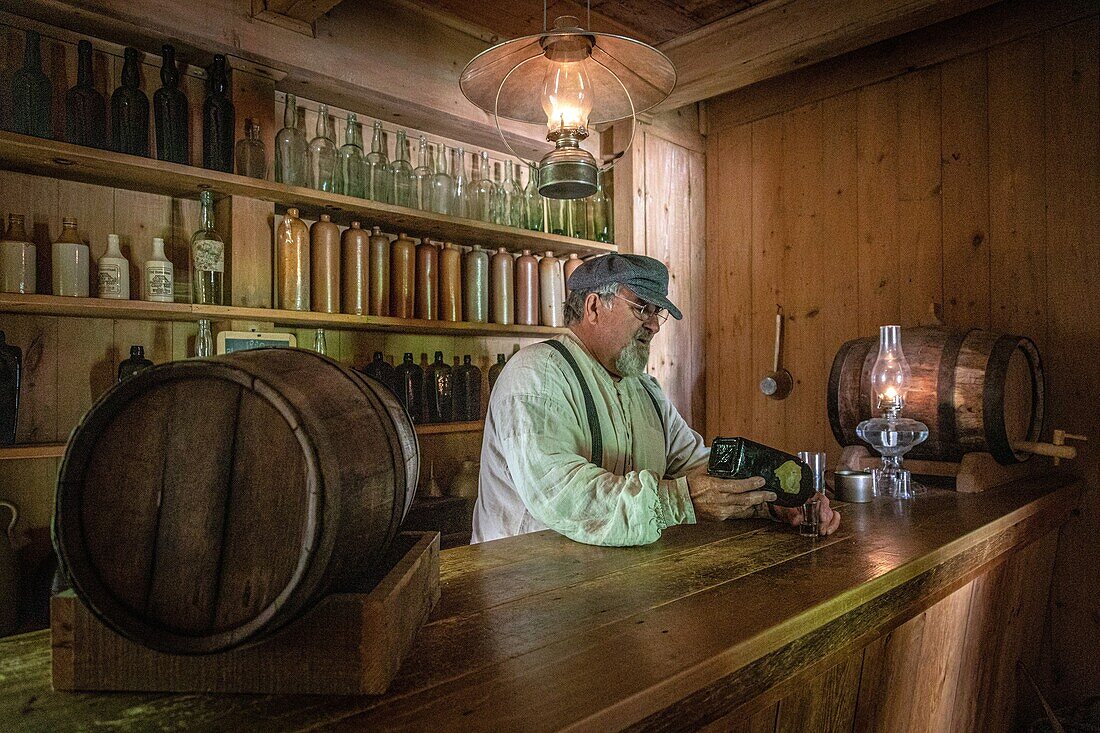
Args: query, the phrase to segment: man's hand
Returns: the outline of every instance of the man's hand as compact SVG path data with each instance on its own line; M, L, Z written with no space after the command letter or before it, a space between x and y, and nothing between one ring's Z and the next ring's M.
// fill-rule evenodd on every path
M724 479L704 474L688 476L688 486L697 520L721 521L731 518L742 519L769 516L765 502L774 501L777 497L772 491L756 491L766 483L762 477L753 477L746 479Z
M819 534L824 535L832 534L838 529L841 517L839 513L831 508L828 497L823 493L818 493L816 499L819 505ZM801 506L791 508L778 506L774 506L775 514L792 526L797 527L803 522L804 518Z

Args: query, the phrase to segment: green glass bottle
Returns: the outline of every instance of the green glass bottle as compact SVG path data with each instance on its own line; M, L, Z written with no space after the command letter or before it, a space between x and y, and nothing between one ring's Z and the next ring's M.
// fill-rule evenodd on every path
M529 176L528 183L524 191L526 218L525 228L536 231L546 231L545 200L539 192L538 188L539 176L538 170L533 164L529 164Z
M45 138L52 138L52 91L47 75L42 71L39 34L34 31L27 31L25 35L24 61L22 67L15 71L11 78L11 119L13 132Z
M349 113L345 131L345 143L338 150L335 174L335 193L362 198L364 194L363 159L362 141L360 127L355 113Z

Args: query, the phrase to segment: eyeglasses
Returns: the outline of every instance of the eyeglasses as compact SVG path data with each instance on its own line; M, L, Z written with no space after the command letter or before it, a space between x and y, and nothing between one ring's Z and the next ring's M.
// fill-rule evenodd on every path
M657 318L659 324L663 324L667 319L669 314L666 309L657 306L649 303L638 303L618 294L614 295L614 297L622 300L628 304L636 318L644 323L655 317Z

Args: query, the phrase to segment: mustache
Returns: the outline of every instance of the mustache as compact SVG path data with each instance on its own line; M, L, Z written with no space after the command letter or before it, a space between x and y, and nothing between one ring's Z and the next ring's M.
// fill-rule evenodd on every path
M654 335L646 329L642 328L637 331L635 335L635 339L639 340L649 345Z

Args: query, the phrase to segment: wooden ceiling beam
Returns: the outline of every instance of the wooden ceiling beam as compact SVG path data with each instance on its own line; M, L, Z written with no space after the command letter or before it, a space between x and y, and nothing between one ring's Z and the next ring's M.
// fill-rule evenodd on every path
M672 94L658 109L672 109L719 95L832 58L847 52L991 5L998 0L799 0L768 0L659 46L677 67L678 83Z

